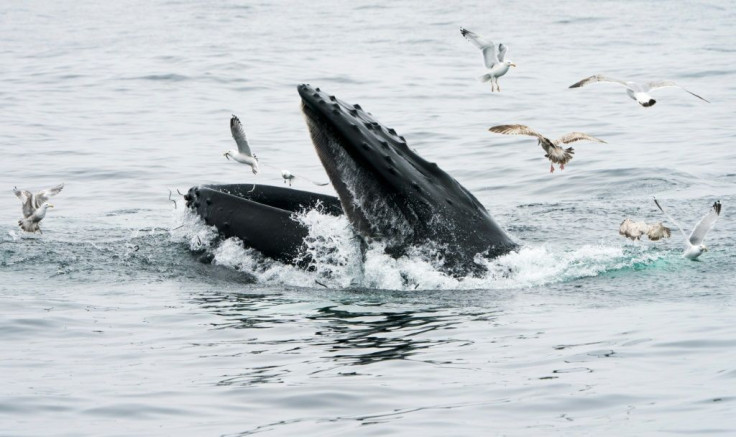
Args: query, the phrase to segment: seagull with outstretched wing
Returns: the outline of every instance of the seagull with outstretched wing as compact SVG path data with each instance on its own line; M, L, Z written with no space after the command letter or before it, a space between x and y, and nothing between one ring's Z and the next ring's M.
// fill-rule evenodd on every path
M15 186L13 189L14 194L21 200L24 219L28 217L44 203L48 201L50 197L57 195L63 188L64 184L63 183L54 187L42 190L34 194L27 190L18 190Z
M650 94L651 91L662 88L671 87L679 88L700 99L709 103L709 101L698 95L678 85L672 81L655 81L644 83L640 83L616 79L598 74L584 79L570 86L569 88L578 88L593 83L604 82L620 84L626 88L627 95L644 107L648 107L653 106L656 102Z
M45 216L47 208L54 206L48 203L49 198L58 194L63 189L64 185L63 183L54 187L42 190L36 193L33 193L27 190L18 190L15 186L13 189L14 194L21 200L22 206L23 218L18 221L19 226L26 232L41 232L39 225L40 222Z
M605 143L605 141L581 132L571 132L555 140L551 140L525 125L513 124L511 125L500 125L489 128L489 131L502 134L511 135L524 135L536 137L539 144L545 152L545 156L551 162L550 167L550 173L554 172L554 164L559 164L560 170L564 170L566 164L573 158L574 150L572 147L566 148L561 147L560 144L566 144L583 140Z
M288 170L284 169L281 171L281 175L284 182L291 186L293 181L298 178L299 179L303 179L312 183L317 186L325 186L329 184L329 182L325 182L323 183L314 181L308 178L301 176L298 177Z
M708 250L703 242L706 235L713 227L719 216L721 211L721 201L716 201L708 213L696 224L689 237L687 235L681 226L665 211L656 198L654 198L655 204L679 229L685 239L686 247L683 253L683 257L693 260L697 259L702 253Z

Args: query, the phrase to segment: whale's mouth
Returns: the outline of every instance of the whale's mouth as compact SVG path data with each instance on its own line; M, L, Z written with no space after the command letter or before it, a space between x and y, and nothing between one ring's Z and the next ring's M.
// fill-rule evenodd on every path
M481 203L465 188L436 164L426 160L409 148L405 140L392 129L384 126L358 105L352 105L309 85L298 85L298 91L302 99L302 107L316 151L339 197L343 209L355 230L364 237L380 239L390 254L399 255L415 249L442 254L439 263L445 269L462 275L473 268L475 254L497 256L514 249L516 245L495 223Z
M404 246L413 239L416 219L412 214L407 215L407 202L398 202L404 197L397 195L401 185L386 179L386 173L399 178L397 170L387 166L386 159L380 156L376 157L375 141L363 132L367 123L374 128L370 121L361 120L360 114L364 114L358 105L349 105L307 85L300 85L298 89L302 99L302 107L314 147L340 199L343 209L357 232L363 237L385 240L388 246Z

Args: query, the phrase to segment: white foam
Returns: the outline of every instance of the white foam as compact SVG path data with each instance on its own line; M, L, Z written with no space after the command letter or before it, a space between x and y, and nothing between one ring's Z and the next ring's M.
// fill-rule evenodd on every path
M217 229L213 226L207 226L201 218L187 209L173 209L173 224L170 233L173 240L178 241L186 241L190 250L195 251L206 250L211 249L218 236Z
M272 260L263 256L256 250L244 247L238 238L218 239L216 229L205 225L201 218L190 212L177 213L171 235L174 240L186 242L191 250L205 250L213 254L213 263L252 274L258 282L266 284L300 286L315 286L317 282L332 288L363 288L408 290L417 289L501 289L533 287L599 275L604 272L633 267L636 263L652 263L662 255L647 246L610 245L605 243L574 248L560 248L550 245L524 246L519 250L494 259L476 258L476 262L487 269L487 273L479 277L456 278L440 272L435 265L440 255L428 249L417 250L409 255L395 258L386 253L382 244L375 242L368 244L364 252L346 217L336 217L312 210L296 215L295 219L307 226L310 232L306 240L305 259L309 260L309 270Z

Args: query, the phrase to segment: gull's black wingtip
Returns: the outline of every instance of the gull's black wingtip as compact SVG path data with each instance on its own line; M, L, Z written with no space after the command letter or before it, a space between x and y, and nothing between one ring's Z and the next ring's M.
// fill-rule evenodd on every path
M659 210L660 208L660 211L664 212L661 206L656 198L656 197L653 196L653 199L655 204L658 208Z

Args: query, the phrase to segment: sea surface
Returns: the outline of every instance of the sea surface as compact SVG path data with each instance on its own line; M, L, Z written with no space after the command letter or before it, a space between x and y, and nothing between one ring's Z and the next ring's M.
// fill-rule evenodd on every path
M732 1L403 2L49 1L5 1L0 4L0 355L0 436L10 436L471 435L736 435L736 140L736 14ZM312 273L269 260L235 240L223 240L185 209L179 192L203 183L255 183L281 185L280 168L302 177L293 187L334 194L332 187L315 187L305 179L327 181L304 124L296 84L309 83L362 107L407 138L408 144L469 188L522 247L518 252L487 262L488 273L480 277L449 278L419 258L392 258L373 246L363 258L347 220L308 211L294 218L310 226L317 268ZM533 138L491 134L490 125L524 123L553 138L577 130L605 139L607 144L579 142L572 163L554 174ZM642 109L618 86L604 83L571 90L569 85L596 72L631 80L671 79L711 101L706 103L674 87L656 91L657 105ZM500 94L476 79L484 72L480 52L459 34L461 25L505 45L517 66L499 80ZM696 263L682 258L683 236L653 205L655 195L688 232L718 199L724 212L706 240L709 250ZM42 224L43 235L25 235L16 225L22 209L11 188L41 189L65 183ZM228 127L230 114L238 114L263 168L259 174L222 156L233 144ZM625 217L673 226L670 240L633 242L618 236L618 226Z

